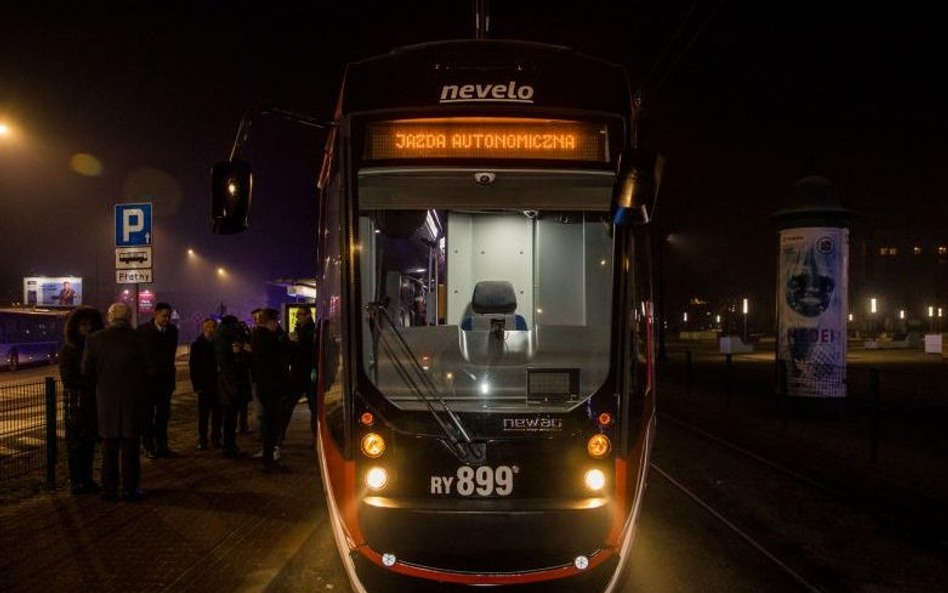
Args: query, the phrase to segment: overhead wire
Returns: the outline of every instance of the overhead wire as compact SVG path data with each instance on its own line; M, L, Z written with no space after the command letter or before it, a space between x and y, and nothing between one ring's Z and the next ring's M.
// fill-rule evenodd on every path
M699 22L693 33L684 45L674 56L668 66L662 73L659 69L665 58L682 35L699 6L705 0L695 0L683 18L675 32L668 41L640 85L635 95L640 108L646 98L656 95L667 78L671 75L713 20L716 14L728 0L718 0L710 10L706 12ZM648 85L652 78L660 71L660 76L652 89L648 89Z

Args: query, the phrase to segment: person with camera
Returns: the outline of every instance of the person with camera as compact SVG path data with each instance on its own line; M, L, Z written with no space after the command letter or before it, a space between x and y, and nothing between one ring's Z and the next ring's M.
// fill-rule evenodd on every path
M249 365L249 353L250 347L243 332L238 319L231 314L222 318L214 339L214 349L218 372L218 395L222 410L222 436L223 446L222 453L224 457L234 458L244 456L236 443L237 421L238 411L242 402L250 390Z
M283 426L281 422L274 422L269 420L282 418L285 413L284 406L287 395L292 389L289 365L291 351L284 332L279 329L279 313L273 309L264 309L259 315L259 323L253 333L252 346L253 375L257 385L257 394L268 420L263 438L263 464L266 471L277 469L277 459L275 453Z

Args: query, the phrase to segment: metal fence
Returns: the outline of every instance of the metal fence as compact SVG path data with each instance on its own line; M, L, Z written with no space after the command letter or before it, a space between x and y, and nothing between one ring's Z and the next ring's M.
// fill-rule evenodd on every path
M63 391L59 382L50 376L41 381L0 385L0 482L26 473L45 469L47 486L55 489L56 477L56 465L61 456L65 435L64 406L60 400Z

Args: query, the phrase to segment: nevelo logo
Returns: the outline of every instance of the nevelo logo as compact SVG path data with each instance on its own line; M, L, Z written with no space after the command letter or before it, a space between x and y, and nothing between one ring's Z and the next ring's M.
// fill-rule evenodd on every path
M498 102L533 103L534 88L529 85L519 85L514 81L510 81L506 84L493 84L489 83L483 84L445 85L441 89L440 103L473 102Z

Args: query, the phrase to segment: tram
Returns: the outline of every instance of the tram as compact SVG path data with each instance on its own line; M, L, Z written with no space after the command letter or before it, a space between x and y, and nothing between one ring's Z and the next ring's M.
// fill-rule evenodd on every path
M612 591L618 587L628 559L644 489L655 420L649 220L657 184L655 161L637 146L636 108L624 68L559 46L499 40L461 40L414 45L348 65L318 180L318 399L318 460L336 544L354 591L441 590L445 587L492 586L522 590ZM252 180L249 165L235 158L248 130L242 124L231 160L214 168L214 226L220 234L246 229Z

